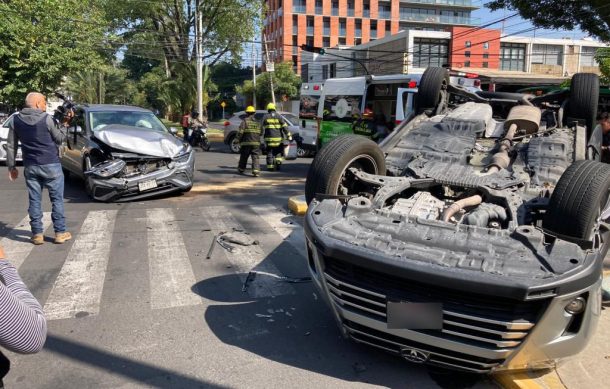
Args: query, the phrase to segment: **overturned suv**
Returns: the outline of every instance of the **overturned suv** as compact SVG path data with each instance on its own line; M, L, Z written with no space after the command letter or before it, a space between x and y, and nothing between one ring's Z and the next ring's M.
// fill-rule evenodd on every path
M87 193L94 199L101 201L123 201L140 199L175 192L187 192L193 187L194 155L192 148L173 135L151 111L137 107L114 105L84 105L75 107L75 115L68 130L67 145L60 160L65 171L83 179Z
M430 68L423 75L416 98L418 115L397 129L379 146L363 137L349 135L338 138L323 148L312 164L306 181L306 197L310 203L305 223L310 272L344 334L355 341L400 355L410 361L477 373L552 367L557 360L580 352L593 335L600 314L602 266L610 238L607 227L610 168L600 162L601 127L594 128L599 82L595 74L578 74L573 77L570 90L538 97L505 93L473 93L449 84L446 69Z

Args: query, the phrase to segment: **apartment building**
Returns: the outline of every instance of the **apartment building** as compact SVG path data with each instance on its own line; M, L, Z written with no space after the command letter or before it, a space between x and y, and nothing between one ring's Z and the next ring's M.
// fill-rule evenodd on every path
M297 72L301 73L303 64L300 45L306 44L321 47L356 46L395 34L402 30L445 31L452 26L473 26L479 22L471 17L471 12L479 8L473 0L265 0L265 17L263 23L263 39L267 41L271 61L275 62L292 61Z
M496 29L474 29L455 26L445 31L432 31L408 30L370 42L356 46L333 49L326 56L312 55L304 56L303 77L306 82L320 82L327 78L356 76L368 73L378 75L408 73L420 73L430 66L447 66L452 69L479 74L486 85L549 84L557 84L577 72L590 72L599 73L599 68L594 58L596 50L607 45L590 39L552 39L536 37L501 36L501 31ZM338 56L350 58L342 61Z

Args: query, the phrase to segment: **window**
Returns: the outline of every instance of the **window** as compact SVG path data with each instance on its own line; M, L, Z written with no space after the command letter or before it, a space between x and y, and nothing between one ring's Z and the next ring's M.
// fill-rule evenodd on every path
M594 57L597 50L597 48L595 47L582 47L581 50L581 66L598 66L598 63L596 62Z
M401 20L410 21L436 22L438 22L438 18L434 9L415 8L407 7L400 7L399 10Z
M338 39L338 44L341 45L346 45L346 39L345 37L341 37L339 38Z
M297 15L293 15L292 19L293 31L293 35L297 35L298 33L298 17Z
M323 37L322 44L323 47L330 47L330 38L328 37Z
M363 17L367 18L370 17L370 4L369 0L364 0L363 3Z
M483 45L483 49L489 49L489 42L484 42Z
M436 67L440 67L448 63L448 53L449 41L444 39L414 38L413 66L419 68Z
M377 21L375 20L371 20L370 23L370 38L377 38Z
M553 45L534 44L532 48L531 62L532 64L555 65L563 65L563 46Z
M298 53L298 40L297 36L292 35L292 54L295 55Z
M470 48L471 46L471 41L465 41L465 46L466 48Z
M307 25L306 31L307 35L314 35L314 20L313 16L307 16L306 23L306 27Z
M339 14L339 4L338 0L333 0L331 6L331 15L334 16L338 16Z
M293 0L293 13L305 13L306 11L306 0Z
M388 21L386 21L385 25L386 35L390 35L391 33L391 23L388 19Z
M465 55L466 58L470 58L471 54L471 52L469 51L465 51L464 55Z
M362 39L360 38L354 38L354 45L356 46L362 44Z
M391 5L386 3L381 3L380 1L378 11L378 18L381 19L390 19L391 17Z
M362 35L362 23L361 19L356 19L355 22L355 31L354 36L357 37L361 37Z
M331 78L335 78L337 76L336 63L331 63L330 66L330 76Z
M349 17L353 17L355 12L354 0L347 0L347 16Z
M331 25L329 17L324 17L323 20L323 35L325 36L329 36L330 34L331 27L329 26Z
M346 34L346 20L345 18L341 18L340 20L339 18L339 36L345 36Z
M489 57L489 53L483 53L483 59L488 59Z
M308 78L309 74L308 73L308 64L302 64L301 67L301 78L303 82L307 82L309 81Z
M311 36L307 36L306 39L306 45L313 46L314 44L314 38Z
M508 71L525 71L525 57L526 45L517 43L500 43L500 69Z
M322 68L322 76L323 80L324 80L328 79L329 73L329 66L327 65L323 65ZM317 110L314 115L314 118L317 114Z
M464 67L469 67L471 66L471 62L468 60L464 62Z
M315 5L315 14L318 15L322 15L323 13L323 1L321 0L316 0Z
M489 66L488 62L483 62L482 65L483 68L488 68Z

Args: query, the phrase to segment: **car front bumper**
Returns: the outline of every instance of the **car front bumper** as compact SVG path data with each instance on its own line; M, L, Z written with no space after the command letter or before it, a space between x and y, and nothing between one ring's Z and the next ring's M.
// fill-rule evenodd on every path
M194 152L191 151L188 160L184 162L171 162L168 167L164 168L145 174L135 176L128 178L115 177L107 178L101 178L91 174L85 179L85 183L90 194L95 200L107 202L113 202L137 200L175 192L185 192L191 189L193 184L194 164ZM156 187L145 190L140 190L140 184L153 181L156 183Z
M527 370L553 367L561 359L578 353L584 349L593 336L601 311L601 270L596 280L578 289L532 299L513 299L495 295L493 287L485 288L473 282L469 293L469 280L461 280L466 290L453 289L442 283L429 283L425 274L412 273L411 281L380 267L376 255L367 249L335 242L322 234L314 225L309 212L305 224L308 255L308 266L315 286L328 304L344 336L357 342L369 345L400 356L409 361L482 374L506 370ZM395 329L387 326L386 303L390 300L443 303L443 326L441 330ZM586 304L584 312L575 315L566 312L566 306L577 297L585 298ZM583 275L571 274L573 279ZM355 251L362 251L361 257Z

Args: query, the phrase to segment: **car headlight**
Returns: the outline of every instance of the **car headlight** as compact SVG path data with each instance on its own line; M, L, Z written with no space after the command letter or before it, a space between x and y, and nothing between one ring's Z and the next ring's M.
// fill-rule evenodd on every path
M84 174L92 174L98 177L103 178L109 178L116 175L122 171L126 167L126 162L122 160L118 159L106 161L96 165Z
M188 162L189 159L191 154L191 148L190 145L186 152L184 152L180 154L173 159L174 162L179 163L184 163Z

